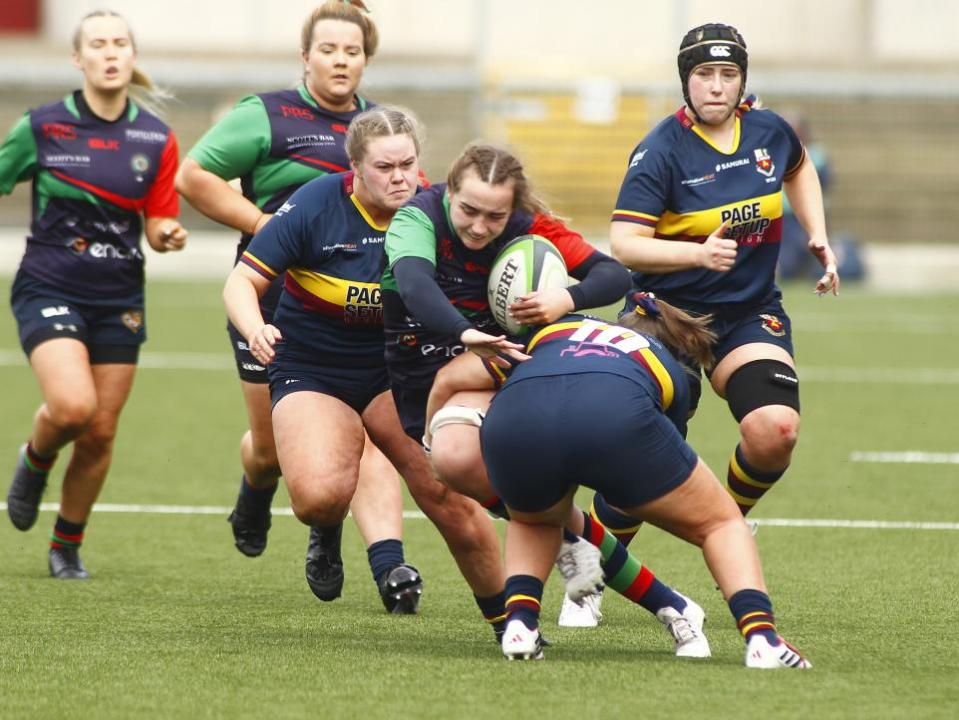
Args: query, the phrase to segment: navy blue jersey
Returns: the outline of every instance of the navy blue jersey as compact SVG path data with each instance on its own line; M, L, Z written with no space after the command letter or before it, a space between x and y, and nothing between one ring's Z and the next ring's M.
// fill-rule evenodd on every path
M240 178L243 195L266 213L273 213L283 205L296 189L316 177L348 171L351 165L345 148L345 137L352 118L374 105L359 96L355 98L356 110L340 113L329 111L318 105L302 83L296 88L246 96L197 142L188 155L204 169L226 180ZM243 233L239 242L237 260L249 244L251 235Z
M311 354L316 360L346 358L351 364L383 364L383 317L379 281L382 273L385 227L377 226L352 192L353 173L342 173L315 179L296 191L254 238L240 260L270 281L285 272L284 287L273 322L280 330L285 342Z
M788 123L770 110L750 110L746 106L736 113L734 149L727 153L719 150L681 110L660 123L633 151L612 218L616 221L632 222L655 228L655 237L668 240L702 242L724 222L730 223L726 236L738 240L738 253L734 267L724 274L700 267L666 274L633 272L634 289L654 291L676 303L737 303L761 301L774 290L774 277L782 228L783 203L782 182L799 169L805 157L803 146Z
M424 191L399 210L391 223L386 241L387 265L382 282L388 360L392 377L401 383L411 380L429 382L442 366L463 349L458 339L432 330L413 317L402 300L390 268L402 257L424 258L436 267L435 281L454 307L477 328L498 336L502 332L494 320L487 300L487 287L490 269L497 254L506 243L519 236L532 233L549 239L562 254L570 275L581 280L588 270L602 255L576 233L554 218L521 210L513 211L502 234L480 250L468 249L453 230L449 217L449 198L445 184L437 184Z
M514 364L512 368L505 370L487 361L483 362L498 384L505 387L528 378L587 373L607 373L621 376L645 388L657 406L673 423L681 434L685 435L690 403L689 386L685 370L657 338L610 323L579 315L568 316L535 332L526 345L525 352L533 357L529 360Z
M13 129L0 149L0 193L9 193L16 182L33 179L32 221L21 271L72 298L88 303L135 304L142 300L144 257L141 248L142 217L176 217L180 211L173 185L178 159L176 138L161 120L129 101L125 112L113 122L94 116L78 90L60 101L29 111Z

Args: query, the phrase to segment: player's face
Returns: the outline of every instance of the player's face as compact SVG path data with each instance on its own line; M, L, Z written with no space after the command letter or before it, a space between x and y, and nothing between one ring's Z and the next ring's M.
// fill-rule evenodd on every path
M310 51L303 54L307 87L320 104L333 111L344 111L352 108L354 95L361 80L367 60L363 47L363 34L359 26L353 23L339 20L325 19L315 23Z
M117 92L127 88L132 78L136 55L126 22L121 18L113 16L96 16L84 21L81 28L79 50L74 53L73 62L83 73L86 87L101 92Z
M742 79L740 69L734 65L717 63L696 66L689 76L688 87L690 99L697 114L703 122L709 125L722 125L732 117L741 95Z
M450 192L450 219L454 231L466 247L472 250L478 250L485 247L503 232L511 214L514 200L514 184L512 180L498 185L490 185L480 178L473 167L464 172L457 192Z
M416 147L412 138L407 134L377 137L368 141L366 155L362 161L353 163L353 168L362 184L365 196L363 200L371 205L370 209L382 214L391 215L413 197L417 185L419 169Z

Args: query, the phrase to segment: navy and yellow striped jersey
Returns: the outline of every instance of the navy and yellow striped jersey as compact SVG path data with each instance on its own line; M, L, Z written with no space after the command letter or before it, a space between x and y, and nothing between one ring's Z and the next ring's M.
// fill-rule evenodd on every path
M585 373L607 373L621 376L646 388L658 406L685 437L690 401L688 374L657 338L607 322L580 315L568 315L557 322L538 329L526 344L525 352L531 356L530 360L517 363L507 371L486 361L485 366L499 386L510 385L528 378Z
M341 173L315 179L296 191L254 238L240 260L270 281L285 273L283 290L273 322L280 330L285 341L309 352L318 359L342 359L345 355L352 363L369 365L384 364L383 315L379 282L382 272L386 227L376 225L354 194L352 173Z
M783 181L797 171L804 161L805 151L794 131L784 119L769 110L754 110L745 105L737 112L733 148L729 153L719 150L682 109L662 122L634 149L611 220L641 224L655 229L655 237L668 240L702 242L724 222L730 223L726 236L738 240L739 249L734 267L725 273L698 268L662 274L633 272L633 289L654 291L675 302L703 304L753 302L766 297L774 288L774 276L782 229Z

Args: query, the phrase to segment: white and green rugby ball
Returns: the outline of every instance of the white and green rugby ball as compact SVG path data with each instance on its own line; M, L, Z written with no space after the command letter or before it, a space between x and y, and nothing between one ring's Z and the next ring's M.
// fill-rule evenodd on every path
M560 252L549 240L537 235L528 234L515 238L503 247L494 260L488 280L488 300L494 319L510 335L519 335L528 331L528 327L519 323L509 315L508 308L517 299L534 291L555 288L566 288L568 284L567 268Z

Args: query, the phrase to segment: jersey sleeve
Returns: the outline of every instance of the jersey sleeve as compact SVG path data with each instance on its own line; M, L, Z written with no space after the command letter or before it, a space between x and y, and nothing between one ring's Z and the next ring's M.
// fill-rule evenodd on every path
M415 207L407 206L400 209L391 221L385 240L385 249L388 267L392 268L399 259L406 257L418 257L426 260L436 266L436 234L434 224L423 211Z
M647 146L644 141L636 149L631 156L629 165L617 199L612 221L630 222L655 227L667 203L666 193L669 186L668 166L664 152L660 148Z
M581 264L598 251L583 239L582 235L568 228L563 222L538 212L533 217L529 232L547 239L555 245L562 255L568 271L572 274Z
M299 189L290 197L285 206L276 212L273 216L253 238L239 260L267 279L272 280L290 268L297 267L300 263L305 250L309 247L312 227L318 223L315 211L310 209L312 203L316 201L314 193L309 183Z
M783 133L786 135L789 149L787 168L784 179L792 177L801 167L806 156L806 150L792 126L782 117L775 115Z
M252 171L271 150L271 134L269 122L263 101L258 96L252 95L243 99L206 133L189 152L187 156L195 161L204 169L226 180L242 177Z
M6 195L11 193L15 185L34 176L37 169L37 150L29 113L25 113L13 127L0 148L0 194Z
M178 145L175 135L170 130L161 158L157 175L148 191L144 208L144 216L149 217L177 217L179 213L179 199L174 186L174 180L179 160Z

